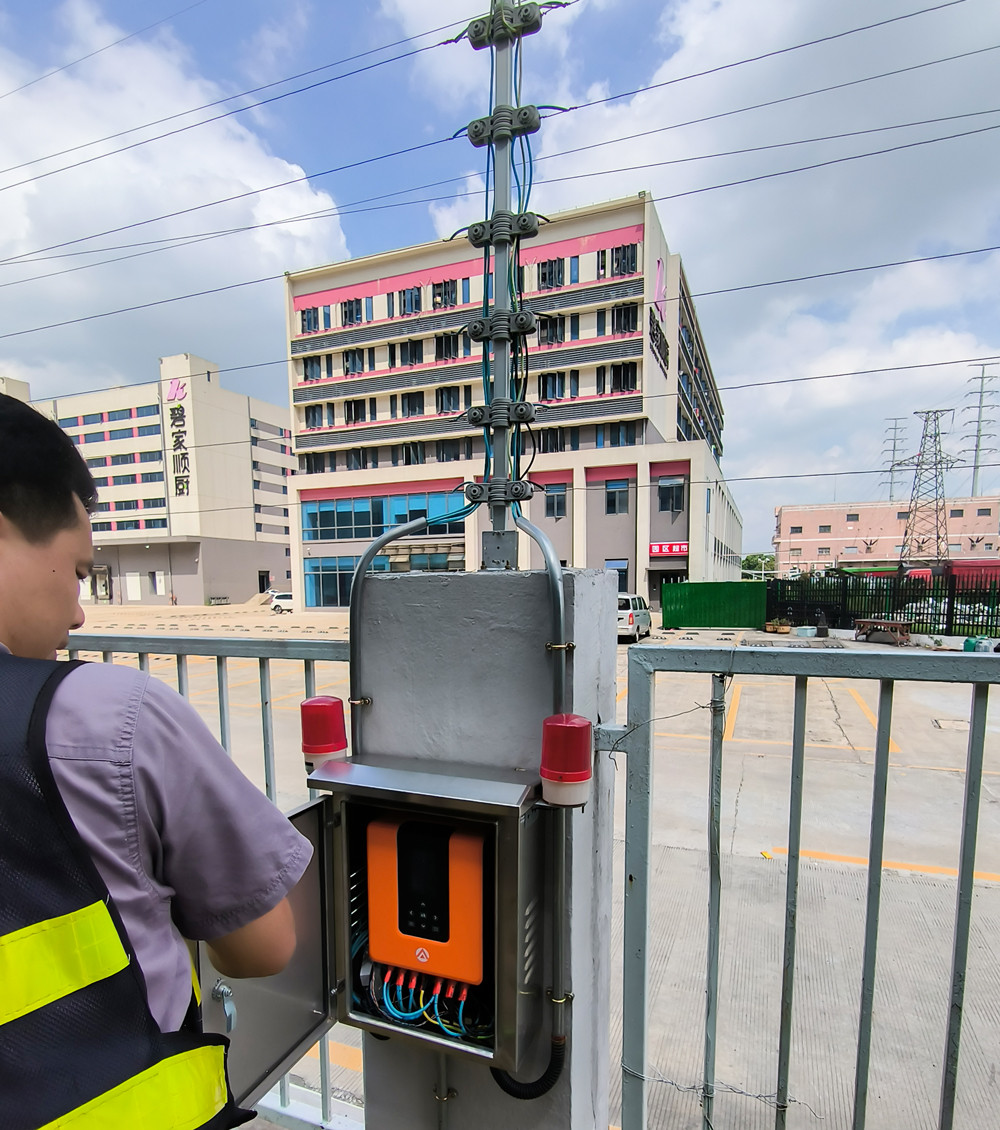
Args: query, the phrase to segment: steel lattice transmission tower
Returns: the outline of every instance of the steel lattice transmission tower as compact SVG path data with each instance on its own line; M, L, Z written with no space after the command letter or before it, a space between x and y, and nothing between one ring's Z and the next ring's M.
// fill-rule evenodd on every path
M905 534L900 556L900 565L914 565L933 566L945 563L949 559L944 473L958 461L943 453L941 446L941 418L952 409L915 412L924 421L920 449L916 455L900 461L896 467L914 467L914 477Z

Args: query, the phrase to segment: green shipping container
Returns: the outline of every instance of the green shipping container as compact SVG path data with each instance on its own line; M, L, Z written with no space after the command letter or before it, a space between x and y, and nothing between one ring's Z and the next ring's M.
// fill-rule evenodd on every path
M761 628L766 621L766 581L734 581L730 582L678 583L665 583L661 586L662 626L666 628L684 627L699 628Z

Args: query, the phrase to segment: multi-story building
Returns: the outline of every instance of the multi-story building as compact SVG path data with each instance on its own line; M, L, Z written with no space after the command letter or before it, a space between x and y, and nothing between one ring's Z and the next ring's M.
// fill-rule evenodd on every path
M663 580L739 578L742 521L721 473L723 411L679 256L670 253L650 198L640 196L552 216L537 238L523 243L511 282L540 320L520 370L524 396L538 405L537 423L516 438L521 473L544 489L523 509L549 535L568 566L617 568L622 589L646 594L655 607ZM464 505L462 483L483 477L486 456L482 432L470 424L467 411L486 397L482 351L465 330L493 297L492 262L459 239L420 245L287 275L287 303L293 436L300 469L294 483L300 515L292 540L294 590L307 608L346 604L351 571L368 541L389 526L423 514L431 520L427 533L390 546L375 567L393 570L479 568L486 507L466 522L448 517ZM521 567L541 567L538 548L522 538Z
M4 394L26 402L30 400L30 387L28 383L5 377L0 375L0 394Z
M99 499L92 521L96 566L83 600L95 603L138 603L194 605L243 601L273 585L283 588L290 582L289 485L295 467L286 410L220 387L218 366L188 353L160 359L160 380L33 402L35 408L55 419L77 444L98 485Z
M780 574L839 567L877 570L897 566L901 555L909 512L909 502L883 502L835 503L777 507L775 511L776 525L772 541L775 549L775 569ZM954 498L946 502L949 557L954 561L995 564L1000 558L1000 496L991 495L971 498Z

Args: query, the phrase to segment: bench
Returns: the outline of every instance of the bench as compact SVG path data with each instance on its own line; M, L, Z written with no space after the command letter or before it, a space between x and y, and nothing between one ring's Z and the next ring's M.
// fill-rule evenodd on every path
M875 632L883 632L891 636L898 647L910 643L910 628L913 621L887 618L857 618L855 622L855 640L863 640L868 641Z

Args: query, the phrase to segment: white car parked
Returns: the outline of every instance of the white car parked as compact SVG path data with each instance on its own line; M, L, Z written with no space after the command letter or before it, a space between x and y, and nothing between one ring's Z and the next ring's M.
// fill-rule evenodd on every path
M271 603L271 608L274 613L293 612L292 593L288 592L277 592L272 596Z
M629 638L636 642L643 636L649 636L651 632L651 614L645 599L635 594L620 594L618 598L618 636Z

